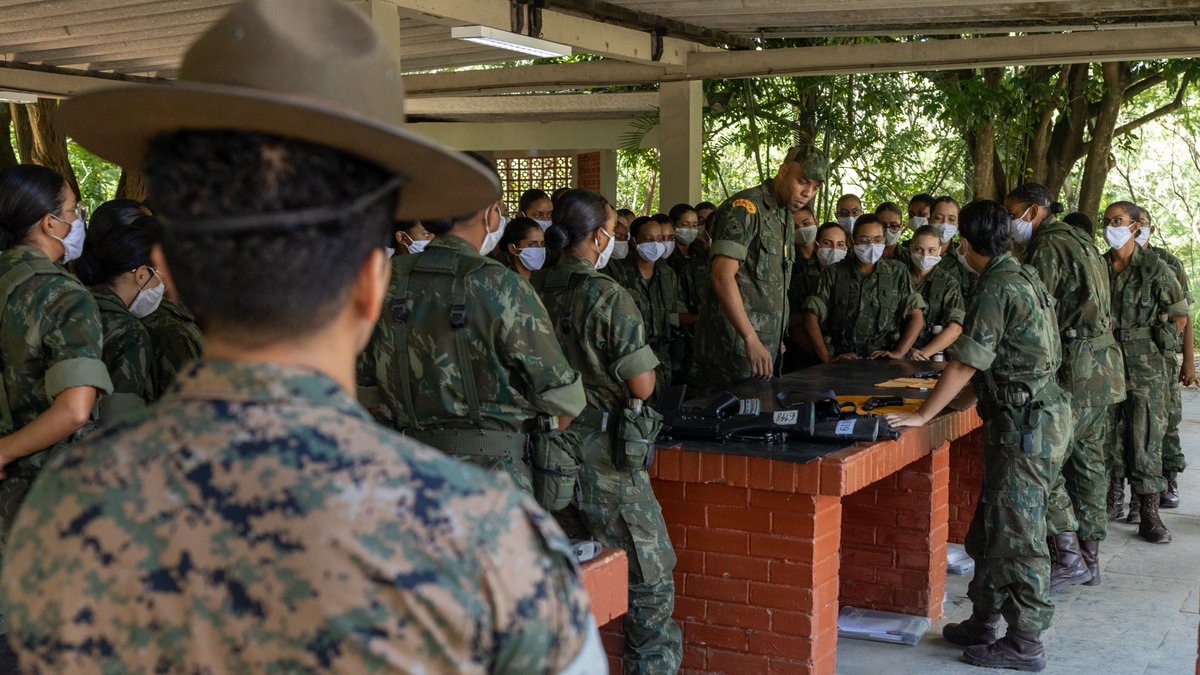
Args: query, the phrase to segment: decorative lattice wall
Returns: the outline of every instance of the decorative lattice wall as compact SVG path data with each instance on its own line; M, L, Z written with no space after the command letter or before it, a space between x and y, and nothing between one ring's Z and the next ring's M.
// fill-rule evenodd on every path
M561 187L572 187L572 173L573 157L569 155L556 156L497 158L496 165L500 176L504 201L510 215L515 215L518 209L518 200L523 192L532 188L542 189L548 194Z

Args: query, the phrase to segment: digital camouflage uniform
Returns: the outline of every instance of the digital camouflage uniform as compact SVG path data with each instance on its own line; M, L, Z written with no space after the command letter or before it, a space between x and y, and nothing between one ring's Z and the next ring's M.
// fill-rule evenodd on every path
M921 296L926 306L924 310L925 325L914 346L920 348L928 344L934 337L934 326L940 326L944 329L955 323L963 325L965 313L965 304L960 284L954 276L939 265L932 269L921 282L914 281L914 287ZM906 259L910 274L915 275L916 270L910 254Z
M914 287L907 267L898 261L881 259L870 274L858 271L859 262L853 252L840 262L824 270L816 291L805 301L804 310L813 313L820 322L831 356L850 352L864 358L879 350L891 350L895 348L911 312L925 307L924 301Z
M656 401L671 384L674 362L672 355L672 332L679 329L679 314L683 311L679 298L679 285L675 273L666 262L656 262L651 279L643 278L637 264L637 252L627 258L610 262L605 268L611 277L631 294L640 312L646 334L646 340L659 360L659 365L656 369Z
M1180 339L1174 358L1167 358L1167 416L1166 427L1162 445L1162 460L1164 472L1182 472L1186 467L1186 460L1180 443L1179 428L1183 418L1182 407L1181 388L1179 384L1179 375L1182 367L1183 343ZM1186 271L1181 261L1168 250L1151 246L1144 250L1154 253L1170 267L1181 287L1190 306L1194 303Z
M675 272L679 287L679 296L684 308L681 313L698 316L707 295L711 293L711 270L706 251L701 251L701 245L697 240L689 248L691 255L684 255L679 246L666 261ZM673 365L676 378L684 381L692 370L694 358L695 325L680 327L679 336L682 346L683 359ZM614 265L610 263L605 269Z
M1046 539L1048 496L1058 470L1054 457L1062 455L1071 435L1072 422L1068 398L1055 381L1061 358L1061 347L1051 298L1034 273L1006 253L991 259L967 304L963 335L947 349L947 358L977 369L973 382L983 423L984 478L981 494L966 539L966 549L977 565L967 592L977 613L983 615L1003 614L1011 630L1042 631L1050 626L1054 608L1050 601L1050 559ZM1027 388L1031 404L1024 408L1005 405L1003 391ZM1026 448L1023 430L1028 428L1031 439Z
M1110 433L1106 451L1109 475L1128 476L1135 495L1158 494L1167 488L1163 477L1162 442L1167 423L1168 403L1167 382L1174 362L1177 340L1174 318L1188 315L1188 304L1183 291L1171 269L1155 255L1135 246L1129 266L1119 274L1112 269L1113 252L1104 254L1109 266L1115 334L1123 349L1126 397L1122 404L1112 407L1111 428L1124 433Z
M556 673L573 661L590 629L589 604L566 540L550 518L503 476L492 476L417 445L376 424L340 385L314 370L293 366L198 362L181 373L177 385L149 412L100 432L57 459L30 493L14 529L0 585L14 648L27 672L298 673Z
M788 321L788 291L795 252L795 234L791 215L776 199L772 180L737 193L718 207L711 236L710 258L722 256L739 261L736 281L747 317L762 344L776 361ZM696 328L695 357L692 380L717 390L753 375L744 343L724 313L717 293L711 291L705 299Z
M102 427L124 416L143 409L157 398L152 369L154 360L150 336L143 324L127 309L122 299L110 289L96 286L89 289L96 301L100 314L103 336L102 357L113 384L113 393L98 399L99 421Z
M577 506L590 536L605 545L625 549L629 558L629 610L624 619L624 669L633 673L676 673L682 659L681 630L673 620L675 556L661 511L645 469L616 469L613 462L615 428L629 397L626 381L659 365L656 357L646 342L644 327L632 297L619 283L595 270L590 262L565 253L556 269L547 274L543 296L570 364L580 372L588 405L574 421L569 430L579 438L581 503Z
M1049 534L1077 532L1081 541L1097 541L1106 539L1108 480L1105 469L1105 442L1112 405L1125 399L1124 370L1121 366L1121 352L1112 334L1111 297L1107 265L1090 237L1078 229L1050 217L1037 227L1025 253L1025 262L1036 269L1055 301L1058 323L1062 336L1063 361L1059 373L1059 385L1071 395L1074 426L1071 442L1060 461L1061 472L1051 496Z
M958 283L965 302L973 291L979 277L958 259L956 251L960 243L956 240L951 243L950 248L935 268L950 274Z
M152 313L141 320L149 333L154 361L153 368L155 389L159 396L166 392L177 375L187 363L201 358L203 354L204 338L195 318L187 308L164 297L158 308Z
M544 307L531 286L496 260L481 255L469 243L453 235L441 235L432 241L422 254L393 257L393 278L379 322L359 366L360 398L369 408L380 402L396 429L448 454L491 470L504 470L527 492L532 489L527 453L531 421L539 415L573 417L583 408L584 398L579 379L563 355Z

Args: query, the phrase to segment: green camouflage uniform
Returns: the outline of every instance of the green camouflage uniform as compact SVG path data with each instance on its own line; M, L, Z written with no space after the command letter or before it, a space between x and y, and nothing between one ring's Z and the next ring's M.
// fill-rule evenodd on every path
M682 660L681 630L673 620L675 556L659 506L645 469L616 469L613 462L615 428L630 395L625 381L657 367L658 360L646 342L644 328L633 298L619 283L595 270L591 263L567 253L546 279L543 296L570 364L580 372L588 405L569 430L579 438L581 501L577 509L590 536L604 544L626 550L629 563L629 610L624 619L624 665L626 672L653 673L676 673Z
M504 470L526 492L532 489L527 452L531 421L540 415L574 417L585 404L580 380L563 355L544 308L530 284L492 258L482 256L469 243L453 235L441 235L432 241L422 254L393 257L393 278L380 320L359 366L360 398L369 408L381 404L397 429L448 454L490 470Z
M950 274L959 283L960 291L965 301L969 298L978 279L977 275L964 265L958 258L956 253L959 243L956 239L951 245L949 250L935 268Z
M1106 452L1109 475L1128 476L1134 493L1141 495L1162 493L1166 488L1162 463L1162 441L1166 426L1168 397L1166 385L1178 340L1173 317L1188 316L1188 304L1183 291L1171 269L1155 255L1135 247L1129 266L1118 275L1112 269L1113 252L1105 253L1109 266L1115 334L1122 347L1127 397L1123 403L1113 407L1110 428L1124 432L1110 434Z
M808 297L815 293L819 284L822 271L814 250L814 254L809 258L804 258L797 250L795 263L788 291L789 315L789 330L803 325L803 306Z
M697 241L690 246L691 255L685 256L679 246L666 261L675 272L679 287L679 296L684 308L682 313L698 316L707 295L711 293L711 271L707 251L700 253L701 245ZM694 362L695 325L680 327L679 339L682 343L683 358L677 363L673 364L676 379L685 380L692 369ZM612 267L614 263L609 263L605 269ZM631 255L637 255L634 250Z
M924 301L914 287L907 267L898 261L881 259L870 274L863 274L858 269L859 261L852 251L844 260L824 270L816 291L805 301L804 310L814 314L820 323L831 355L850 353L865 357L878 350L893 350L913 309L925 309Z
M87 442L58 457L31 492L14 528L0 585L14 648L27 672L212 673L556 673L572 662L590 629L589 604L567 541L551 519L507 480L454 461L380 427L337 383L316 371L293 366L200 362L181 372L176 386L150 411L91 436Z
M0 327L0 357L3 406L0 410L0 436L6 436L27 426L51 407L54 399L67 389L83 386L92 386L101 394L112 393L113 385L102 358L102 328L96 303L83 285L63 268L53 263L38 248L18 246L0 253L0 307L3 311ZM4 468L8 476L0 481L0 552L22 500L51 453L61 452L72 438L47 449L22 458Z
M1105 469L1105 442L1112 405L1125 399L1125 386L1120 349L1112 334L1111 297L1107 265L1090 236L1063 222L1049 218L1036 229L1025 253L1025 262L1036 269L1055 301L1059 328L1062 332L1063 362L1059 372L1059 383L1071 396L1075 427L1065 456L1059 458L1061 471L1050 500L1050 534L1078 531L1079 538L1084 541L1105 540L1107 531L1107 501L1108 480Z
M1054 608L1049 599L1050 559L1046 541L1048 495L1058 470L1054 457L1062 455L1071 435L1072 421L1068 398L1055 381L1062 356L1052 299L1032 269L1024 268L1007 252L990 260L967 303L964 333L947 351L947 358L977 369L973 384L980 401L979 412L984 422L984 476L981 494L966 539L967 550L977 565L967 592L977 614L1003 614L1011 630L1042 631L1050 626ZM1027 388L1030 404L1024 408L1006 405L1004 391Z
M1179 428L1183 418L1182 407L1181 388L1179 384L1179 375L1182 367L1183 343L1180 339L1174 358L1168 358L1166 366L1168 371L1167 382L1168 405L1166 427L1162 445L1162 460L1164 472L1182 472L1186 467L1186 460L1180 443ZM1185 295L1187 302L1192 305L1194 300L1190 290L1187 274L1181 261L1167 250L1151 246L1145 250L1155 253L1171 268Z
M182 305L164 297L159 307L141 320L149 333L154 361L153 374L156 393L160 396L167 391L177 375L187 363L202 358L204 339L194 316Z
M791 215L777 201L772 181L737 193L720 205L716 213L709 258L723 256L740 262L736 280L747 318L766 349L776 361L788 319L787 289L790 282L795 243L795 233ZM696 329L695 356L692 380L713 390L753 376L743 341L724 314L717 293L711 292L705 297Z
M679 298L679 285L675 273L667 263L656 261L651 279L643 278L637 266L638 259L636 252L624 259L610 262L605 268L609 275L631 294L640 312L646 334L646 340L659 360L659 365L656 369L656 399L671 384L674 360L672 356L672 331L678 330L680 314L683 308Z
M938 325L944 329L955 323L962 325L965 314L965 305L961 287L955 276L941 267L939 262L920 283L914 282L914 287L921 296L927 307L924 311L925 325L915 344L918 349L927 345L934 337L933 328ZM911 275L915 275L917 271L910 255L905 259Z
M109 288L91 286L90 290L98 306L103 332L103 359L112 380L113 393L98 400L100 425L104 426L121 417L143 409L157 398L152 371L153 355L149 333L143 325L126 307L122 299Z

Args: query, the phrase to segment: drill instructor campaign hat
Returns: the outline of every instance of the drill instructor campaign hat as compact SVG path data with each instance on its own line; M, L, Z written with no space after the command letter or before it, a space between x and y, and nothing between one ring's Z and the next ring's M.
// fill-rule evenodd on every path
M327 146L374 163L406 178L397 218L411 221L475 212L500 198L497 178L465 154L445 149L405 128L404 87L399 68L367 17L344 0L243 0L188 47L176 82L159 86L118 87L80 94L60 104L57 119L63 131L86 149L129 170L141 170L148 143L157 136L181 130L232 130L258 132Z

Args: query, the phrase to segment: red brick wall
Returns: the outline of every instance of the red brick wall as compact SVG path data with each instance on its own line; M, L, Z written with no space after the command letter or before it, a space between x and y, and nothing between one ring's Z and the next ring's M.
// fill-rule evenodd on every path
M949 525L948 540L952 543L962 544L973 516L980 491L984 472L981 447L982 429L977 429L951 443L949 461L950 470Z
M601 192L601 152L596 152L578 154L576 159L578 179L576 187L597 192Z

